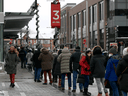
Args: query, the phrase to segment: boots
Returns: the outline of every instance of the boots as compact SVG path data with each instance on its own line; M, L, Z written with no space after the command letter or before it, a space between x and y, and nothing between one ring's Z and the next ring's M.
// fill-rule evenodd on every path
M91 93L87 91L89 90L86 88L85 87L83 94L83 95L87 96L91 96Z
M102 93L98 93L98 95L96 96L102 96Z
M59 78L58 86L60 89L61 85L61 78Z

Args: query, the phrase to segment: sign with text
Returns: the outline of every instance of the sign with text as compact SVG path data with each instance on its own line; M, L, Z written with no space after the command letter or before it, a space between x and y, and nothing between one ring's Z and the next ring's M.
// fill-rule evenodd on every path
M110 46L117 46L117 43L110 43Z
M59 29L61 25L59 24L61 24L60 15L60 3L55 4L51 3L51 27L53 28L58 27Z

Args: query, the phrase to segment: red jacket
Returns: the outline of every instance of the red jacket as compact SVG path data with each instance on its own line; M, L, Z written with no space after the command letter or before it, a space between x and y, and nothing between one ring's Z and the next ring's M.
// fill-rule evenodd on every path
M82 57L79 63L81 67L81 76L82 74L85 75L90 75L91 73L91 71L86 71L85 68L87 68L87 70L90 70L90 66L87 61L86 58L86 56L82 56Z

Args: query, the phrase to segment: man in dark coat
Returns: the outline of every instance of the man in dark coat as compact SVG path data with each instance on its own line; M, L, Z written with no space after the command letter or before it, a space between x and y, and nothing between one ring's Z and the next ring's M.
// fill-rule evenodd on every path
M36 50L32 58L34 64L35 70L35 76L34 81L37 82L35 81L40 82L42 82L38 79L40 79L41 67L41 61L39 60L38 59L39 56L41 52L40 53L40 48L38 48L37 52Z
M43 71L44 69L44 79L45 79L43 84L46 85L47 85L47 74L48 72L50 83L51 84L52 84L51 73L52 66L53 60L53 56L49 53L47 49L43 48L45 49L42 49L42 52L38 58L38 60L41 60L41 66Z
M14 88L12 87L16 86L14 85L15 79L16 70L18 61L19 61L19 59L15 51L15 49L13 45L12 47L11 45L10 50L7 55L5 59L6 63L5 68L5 70L8 72L6 73L10 75L10 83L11 81L10 87Z
M119 78L120 75L122 75L122 77L120 81L120 84L119 85L122 92L123 93L123 96L127 96L127 93L128 93L128 48L126 48L123 50L123 58L119 62L117 67L116 73ZM123 75L122 72L123 72ZM124 72L123 71L124 71Z
M26 56L26 53L23 47L21 47L21 49L19 53L19 56L21 60L21 68L24 68L22 67L26 68L26 61L25 63L26 59L25 60Z
M70 60L70 69L72 72L72 63L73 65L73 88L72 92L76 92L76 84L77 74L78 74L77 70L79 67L80 56L81 56L80 48L78 45L75 50L76 52L71 55ZM83 92L82 88L83 84L81 83L79 83L80 92Z

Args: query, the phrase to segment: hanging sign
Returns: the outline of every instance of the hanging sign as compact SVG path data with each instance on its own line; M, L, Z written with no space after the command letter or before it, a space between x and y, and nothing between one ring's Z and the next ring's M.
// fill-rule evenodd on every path
M60 3L54 4L55 3L51 3L51 28L55 28L56 27L60 28L61 21L60 18Z

